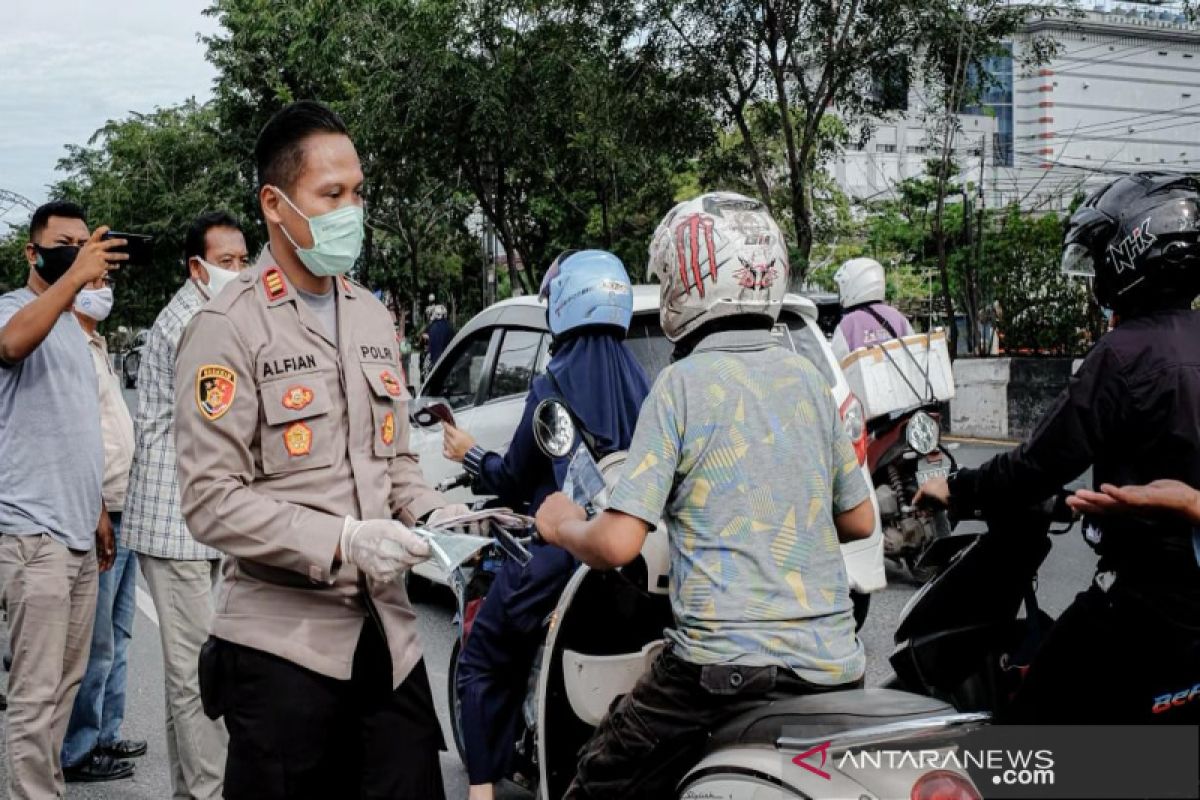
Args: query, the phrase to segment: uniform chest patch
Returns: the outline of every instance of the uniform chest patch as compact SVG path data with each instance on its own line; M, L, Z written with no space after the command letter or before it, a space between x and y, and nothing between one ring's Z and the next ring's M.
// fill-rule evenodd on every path
M311 451L313 435L309 426L302 422L295 422L287 427L283 435L286 450L290 456L295 457L308 455Z
M296 385L288 388L283 396L282 403L284 407L290 410L300 410L308 406L314 400L314 393L310 388L300 385Z
M235 396L237 379L236 374L229 368L218 365L205 365L198 368L196 383L196 399L198 408L202 415L210 421L215 421L225 414L231 406Z
M395 418L393 412L387 412L383 420L381 427L381 440L385 446L389 446L395 441Z
M399 397L401 393L402 388L398 380L390 370L384 370L380 375L380 379L389 395L393 397Z

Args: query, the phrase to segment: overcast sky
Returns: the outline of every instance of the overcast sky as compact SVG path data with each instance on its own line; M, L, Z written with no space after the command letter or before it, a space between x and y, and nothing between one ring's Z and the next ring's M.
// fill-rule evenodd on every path
M3 0L0 9L0 188L18 192L36 203L46 200L47 186L59 177L53 168L68 144L82 144L108 120L179 103L193 96L202 101L209 99L215 71L204 59L204 48L196 36L217 31L215 21L200 14L210 0ZM24 211L10 213L3 220L18 221L28 217Z

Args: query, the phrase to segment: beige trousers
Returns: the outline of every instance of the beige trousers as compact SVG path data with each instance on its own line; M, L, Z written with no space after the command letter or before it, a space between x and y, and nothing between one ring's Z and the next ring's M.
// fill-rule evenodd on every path
M219 576L219 562L204 560L189 561L158 558L139 554L139 562L158 615L164 665L166 720L166 739L175 800L216 800L221 797L228 739L223 722L211 720L203 713L198 680L198 661L201 648L208 636L213 615L214 592Z
M98 571L94 549L85 553L72 551L46 534L24 536L0 535L0 602L7 611L13 659L9 680L7 722L8 796L14 800L39 800L64 797L65 783L60 756L74 700L87 667L97 599Z

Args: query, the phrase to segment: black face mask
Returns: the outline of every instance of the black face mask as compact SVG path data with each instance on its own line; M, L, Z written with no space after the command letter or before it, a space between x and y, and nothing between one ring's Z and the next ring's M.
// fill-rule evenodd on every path
M49 248L34 244L38 256L34 267L41 278L51 285L61 278L72 266L80 250L80 247L65 245Z

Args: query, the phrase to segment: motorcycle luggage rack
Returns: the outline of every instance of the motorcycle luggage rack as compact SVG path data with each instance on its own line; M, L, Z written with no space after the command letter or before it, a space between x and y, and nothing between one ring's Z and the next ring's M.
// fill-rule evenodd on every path
M993 715L985 712L973 712L938 715L911 720L896 721L880 725L853 729L825 736L799 738L782 736L776 740L777 748L805 751L816 746L829 743L832 751L864 747L907 739L935 736L956 728L981 725L989 723Z

